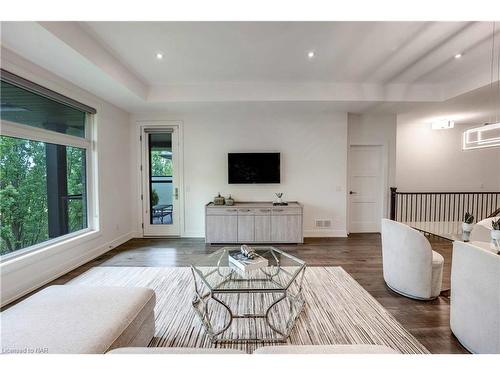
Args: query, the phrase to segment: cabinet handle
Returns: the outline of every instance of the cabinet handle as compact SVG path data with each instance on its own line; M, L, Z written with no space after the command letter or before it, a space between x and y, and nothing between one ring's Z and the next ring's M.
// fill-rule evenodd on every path
M235 212L238 210L236 209L228 209L225 211L230 212Z
M243 212L250 212L250 209L241 209L238 211Z
M259 211L264 212L269 212L272 210L268 209L262 209Z
M285 210L281 209L273 209L274 212L282 212Z

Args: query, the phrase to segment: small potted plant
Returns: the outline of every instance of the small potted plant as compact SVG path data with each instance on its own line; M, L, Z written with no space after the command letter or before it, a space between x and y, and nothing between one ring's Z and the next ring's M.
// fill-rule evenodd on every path
M500 218L492 220L491 240L492 244L497 251L500 251Z
M474 220L474 216L472 215L468 212L466 212L464 218L462 225L462 229L463 233L462 237L465 243L469 241L470 234L473 228L474 224L473 225Z

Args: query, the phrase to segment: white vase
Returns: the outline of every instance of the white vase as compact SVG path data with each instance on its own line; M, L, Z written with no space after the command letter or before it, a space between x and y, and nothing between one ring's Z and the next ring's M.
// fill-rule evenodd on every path
M491 230L490 235L491 233L491 246L492 250L497 250L495 251L500 252L500 230Z
M471 232L474 226L474 224L473 223L469 224L464 222L462 224L462 230L465 232Z
M470 237L470 234L474 226L475 225L471 223L471 224L463 222L462 225L462 238L464 242L468 242Z
M500 240L500 230L491 230L491 238L496 240Z

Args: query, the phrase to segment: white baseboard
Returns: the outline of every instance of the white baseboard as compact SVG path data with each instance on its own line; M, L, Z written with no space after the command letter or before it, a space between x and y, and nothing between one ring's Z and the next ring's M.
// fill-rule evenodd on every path
M304 237L347 237L348 235L347 231L343 230L305 230L304 233ZM186 232L181 236L184 238L204 238L206 234L198 232Z
M304 233L304 237L347 237L348 235L347 231L343 230L305 230ZM183 238L203 238L205 237L204 233L196 232L187 232L182 235Z
M343 230L305 230L304 233L304 237L346 237L348 236L347 231Z
M203 232L186 232L182 234L183 239L184 238L203 238L205 237L205 233Z
M86 252L79 257L70 260L63 265L59 265L44 272L45 277L41 280L29 287L19 292L5 300L1 300L0 307L6 305L39 288L75 269L96 258L102 255L108 251L118 246L134 237L135 232L129 232L115 239L96 248Z

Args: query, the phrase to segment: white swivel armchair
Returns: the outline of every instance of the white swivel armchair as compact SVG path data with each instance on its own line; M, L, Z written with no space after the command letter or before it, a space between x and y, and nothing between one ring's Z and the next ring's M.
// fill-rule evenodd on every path
M428 300L436 298L441 292L444 258L438 253L432 250L430 243L421 232L415 230L404 224L394 221L386 219L382 219L382 241L383 273L384 279L388 287L394 291L409 298L424 300Z
M451 280L450 326L452 331L463 346L473 353L494 354L500 354L500 256L491 251L469 244L456 241L453 246L453 254Z
M470 235L470 241L491 242L491 237L490 233L492 229L492 221L498 217L491 217L478 222L475 224Z

